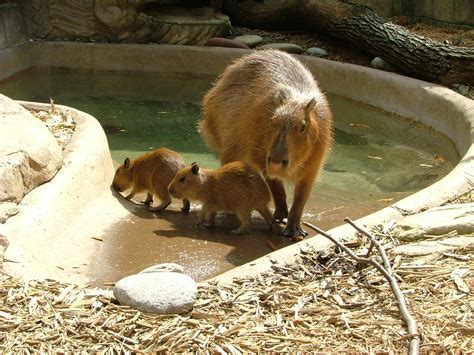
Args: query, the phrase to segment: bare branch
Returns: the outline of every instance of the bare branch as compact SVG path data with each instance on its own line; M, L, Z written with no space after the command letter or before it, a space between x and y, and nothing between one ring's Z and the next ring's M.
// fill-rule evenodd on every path
M387 255L384 248L378 242L371 234L364 229L358 226L350 219L346 217L344 221L349 224L359 232L368 237L371 242L371 246L369 250L373 249L372 248L372 245L375 245L377 249L378 250L383 262L385 270L391 275L392 275L392 269ZM369 254L366 255L369 256Z
M302 223L330 240L357 262L363 264L369 264L373 266L382 274L389 284L391 289L397 300L397 306L402 318L406 325L408 330L408 336L410 337L409 346L409 355L419 355L420 342L419 335L417 331L417 322L411 315L406 304L404 297L392 272L390 263L384 249L375 239L371 234L357 226L349 219L347 218L344 220L361 233L367 236L370 240L372 244L376 246L383 260L385 267L384 267L375 260L371 258L358 256L347 247L329 234L312 224L307 222Z

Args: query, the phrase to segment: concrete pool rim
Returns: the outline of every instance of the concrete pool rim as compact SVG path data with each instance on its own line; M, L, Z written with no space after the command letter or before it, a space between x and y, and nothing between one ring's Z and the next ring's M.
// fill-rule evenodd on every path
M448 136L454 143L462 158L453 170L438 182L390 206L356 221L360 225L370 226L384 223L390 220L399 221L403 216L416 213L451 200L473 189L474 171L474 102L442 86L378 70L315 58L300 56L301 60L314 72L325 91L344 96L429 125ZM32 66L47 67L68 67L72 69L104 69L108 61L114 70L120 70L134 64L133 69L142 71L167 70L183 71L185 67L189 72L192 62L193 69L200 68L203 75L215 74L221 71L229 61L248 52L240 49L158 45L117 45L77 43L44 42L24 45L0 53L0 67L11 66L15 61L17 72ZM269 270L275 261L282 263L294 261L303 246L321 250L333 245L327 239L317 236L291 245L217 276L212 280L224 282L236 277ZM73 146L67 148L76 156L90 155L91 143L83 144L89 137L103 134L102 127L90 116L74 109L78 116L88 118L78 120ZM113 170L110 163L103 161L104 157L99 153L94 170L104 182L92 188L103 188ZM64 185L55 193L62 194L62 188L75 196L77 202L86 204L90 194L84 192L84 186L71 183L71 187ZM328 231L335 237L346 238L354 234L354 230L346 224ZM80 174L77 164L63 165L64 174ZM57 208L49 213L60 221L65 211ZM95 150L104 151L103 140L98 138ZM157 66L157 61L151 62L154 58L164 61L164 65ZM78 60L76 55L80 52L86 60ZM12 74L16 71L11 68L2 72ZM30 194L41 193L41 189L36 189ZM22 103L34 107L37 103ZM57 183L54 178L48 185ZM209 62L213 62L212 74ZM100 55L105 51L105 59ZM106 139L104 147L108 150Z

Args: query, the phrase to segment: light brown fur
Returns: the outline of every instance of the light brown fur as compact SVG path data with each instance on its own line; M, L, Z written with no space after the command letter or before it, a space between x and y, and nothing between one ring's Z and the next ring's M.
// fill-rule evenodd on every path
M319 171L333 142L333 129L332 114L325 96L321 91L311 73L291 55L275 50L254 52L239 59L227 67L203 99L203 118L199 124L200 133L208 145L219 152L222 164L237 160L245 162L264 174L272 193L275 205L274 219L282 220L288 216L288 222L282 234L289 236L307 235L300 225L303 209ZM293 205L289 213L286 201L286 195L283 183L284 179L295 182Z
M160 205L149 209L153 211L160 211L166 208L171 202L171 198L168 192L168 186L178 171L187 165L180 154L167 148L159 148L149 152L145 153L133 160L127 158L121 166L116 171L112 185L118 192L122 192L132 187L132 191L125 197L128 201L136 194L142 192L147 192L147 197L144 203L151 206L154 196L158 197L161 201ZM189 201L183 199L183 211L189 211Z
M236 231L245 231L251 221L251 212L256 209L262 216L271 228L272 218L268 205L271 199L270 192L262 176L249 166L239 162L234 162L225 165L216 170L202 169L195 163L180 170L169 186L170 194L177 198L185 198L199 201L203 204L197 225L205 224L212 226L217 212L222 211L236 214L241 222L241 227Z

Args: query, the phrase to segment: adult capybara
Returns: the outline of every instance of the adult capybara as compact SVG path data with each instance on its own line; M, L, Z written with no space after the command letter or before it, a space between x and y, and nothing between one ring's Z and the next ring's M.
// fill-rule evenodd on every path
M168 186L178 171L186 166L181 154L163 147L143 154L133 160L126 158L123 164L116 170L112 185L119 193L132 187L132 191L125 197L129 201L136 193L147 192L147 197L144 203L148 205L151 211L160 211L166 208L171 202L171 198L168 192ZM182 210L185 212L189 211L190 205L189 200L183 199L183 206ZM155 207L150 207L153 202L154 195L160 199L161 204Z
M257 171L241 162L233 162L222 166L217 170L201 169L197 163L182 169L178 172L169 186L169 192L173 197L200 201L203 204L197 225L205 224L213 227L216 213L220 211L224 212L235 213L241 222L240 226L235 232L245 232L251 221L251 211L257 210L268 225L272 227L272 216L268 206L271 200L270 192L264 179Z
M288 216L288 220L283 232L285 236L304 236L308 234L301 228L300 221L304 207L318 173L333 142L333 129L332 114L326 98L309 70L292 55L276 50L257 51L240 58L228 66L205 96L203 100L203 117L199 124L200 133L208 145L219 152L222 165L237 160L243 161L264 174L272 193L275 205L274 219L281 221ZM283 180L293 181L295 185L293 204L289 216Z

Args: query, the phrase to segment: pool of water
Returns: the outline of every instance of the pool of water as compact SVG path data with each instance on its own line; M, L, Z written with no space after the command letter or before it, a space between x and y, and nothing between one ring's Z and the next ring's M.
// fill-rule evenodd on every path
M452 169L459 159L453 144L444 136L426 126L338 96L328 95L335 117L336 143L306 206L304 218L324 228L331 228L342 223L343 217L358 218L395 202L441 179ZM162 145L180 152L187 163L198 161L201 166L213 168L219 165L217 157L206 147L195 128L200 116L200 100L215 78L209 77L113 72L72 71L59 69L29 69L0 84L0 92L14 99L42 102L49 102L50 96L56 103L74 107L95 116L105 129L113 159L120 163L127 157L133 158L144 152ZM286 240L275 237L262 237L259 231L255 239L230 240L226 232L195 231L191 222L182 234L173 232L176 226L187 224L179 213L168 213L165 227L156 229L147 212L111 227L110 233L115 236L104 250L111 265L94 278L101 281L116 279L133 269L139 269L155 262L189 262L188 271L198 279L203 279L249 261L270 251L288 244ZM140 243L130 236L130 230L140 231ZM225 255L223 263L215 253L220 247ZM158 242L157 236L167 237ZM160 250L159 256L153 250ZM290 203L292 193L288 193Z

